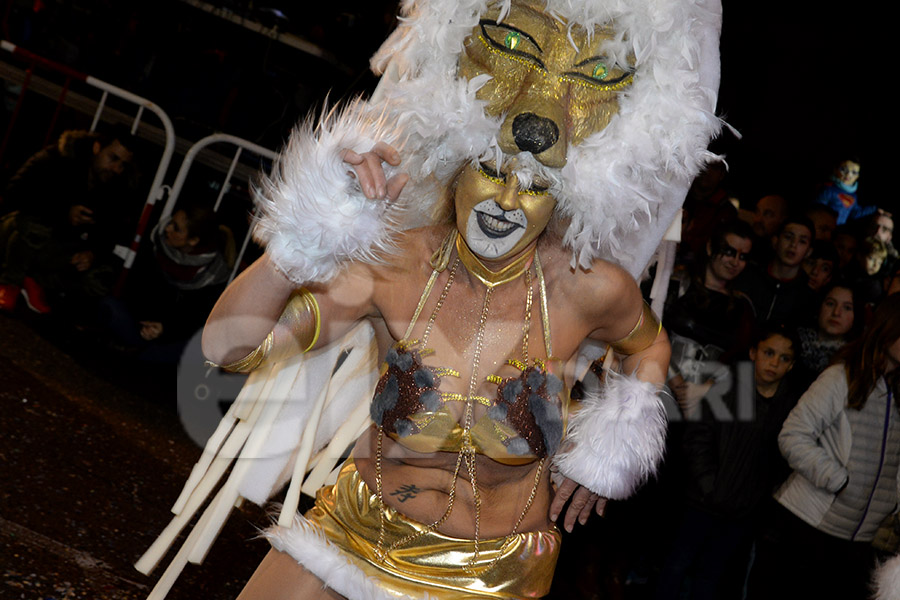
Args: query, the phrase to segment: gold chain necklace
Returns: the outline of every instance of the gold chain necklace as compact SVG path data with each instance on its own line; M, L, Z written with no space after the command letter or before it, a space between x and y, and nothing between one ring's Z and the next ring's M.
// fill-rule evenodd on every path
M486 288L476 336L472 362L472 371L465 400L466 404L463 422L462 447L458 453L453 472L452 484L448 494L447 508L440 518L418 531L392 543L388 548L383 548L386 534L382 471L383 445L383 427L378 427L376 442L376 493L379 500L380 526L375 558L384 562L392 551L418 538L436 530L449 518L453 509L460 467L465 463L473 492L475 518L474 553L464 568L468 573L475 574L475 565L479 557L481 499L477 484L476 451L471 439L475 392L479 381L478 373L493 289L524 274L527 292L526 299L525 321L523 325L523 359L528 362L528 342L532 310L533 284L530 271L532 260L536 258L536 247L499 271L489 271L469 249L458 233L456 240L457 259L453 264L447 281L426 325L421 344L426 344L438 313L445 301L455 277L459 262L463 262L468 271L485 284ZM536 496L545 462L544 457L538 463L532 488L524 507L511 532L507 535L496 556L481 572L487 572L498 562L518 531ZM417 307L406 337L410 334L438 273L436 268ZM538 260L534 260L541 289L541 300L545 300L544 283ZM542 304L542 317L545 312Z
M456 488L455 484L462 461L462 452L458 455L453 474L453 480L454 484L449 492L447 509L440 518L418 532L408 535L401 539L394 542L388 549L384 550L384 539L386 534L385 521L385 505L383 495L382 472L382 465L383 427L379 426L376 441L376 491L379 501L379 518L380 524L378 542L376 550L376 558L383 563L391 551L435 530L448 519L452 511ZM427 341L438 312L445 301L454 280L460 260L456 258L449 273L448 279L430 316L422 340L423 346ZM437 269L432 275L407 332L406 337L408 338L422 308L429 292L436 279Z

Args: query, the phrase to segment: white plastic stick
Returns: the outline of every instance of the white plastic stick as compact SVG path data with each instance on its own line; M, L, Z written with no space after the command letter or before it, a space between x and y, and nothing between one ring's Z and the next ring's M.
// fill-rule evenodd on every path
M194 466L188 479L181 493L172 508L173 513L178 514L182 511L187 500L209 468L213 460L218 454L224 441L238 420L237 414L249 415L248 408L252 410L253 405L258 399L271 367L266 367L251 373L238 395L218 425L216 430L209 439L199 460Z
M201 533L207 527L210 517L210 510L206 509L196 525L163 574L149 595L147 600L164 600L187 563L189 555Z
M174 542L178 535L206 500L236 457L249 436L265 402L255 402L246 419L238 422L203 476L186 499L182 510L178 513L145 553L135 564L135 568L146 575L153 570ZM269 385L263 385L263 393L270 387L272 382L270 378Z
M322 411L328 399L327 394L321 394L310 415L303 433L295 462L291 480L278 521L279 525L286 527L290 527L298 507L302 482L310 458L315 437Z
M285 402L288 398L295 379L299 373L302 356L298 358L282 363L272 382L271 389L264 391L264 402L257 403L264 406L231 473L214 502L208 510L211 514L209 525L199 536L187 560L193 563L201 563L228 517L239 495L240 484L260 455L263 446Z
M301 491L306 494L312 496L324 484L340 458L343 451L370 426L369 412L369 399L365 398L349 416L347 420L337 431L328 446L318 454L316 464L303 483Z

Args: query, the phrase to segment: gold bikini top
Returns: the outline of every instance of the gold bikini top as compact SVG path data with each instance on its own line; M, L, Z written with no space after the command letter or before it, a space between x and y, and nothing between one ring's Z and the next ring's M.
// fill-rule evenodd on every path
M563 438L567 409L567 395L562 380L548 371L545 360L537 359L528 364L527 340L531 317L532 289L530 260L524 272L527 291L525 295L526 321L523 327L523 359L507 361L519 370L519 375L505 378L491 374L485 378L496 386L495 397L469 396L439 390L442 378L450 376L459 377L459 372L451 368L426 366L422 359L432 352L427 347L427 337L452 283L459 260L454 262L445 288L432 313L421 341L408 339L439 273L449 264L449 245L446 241L432 261L434 269L404 338L394 344L386 356L371 407L372 420L389 436L403 446L417 452L428 453L437 451L460 452L469 444L474 452L485 455L504 464L524 464L554 454ZM448 401L471 402L484 405L488 409L466 429L446 407ZM539 284L540 303L546 354L551 357L549 325L546 307L546 291L538 257L535 252L534 264ZM457 248L466 242L456 237Z

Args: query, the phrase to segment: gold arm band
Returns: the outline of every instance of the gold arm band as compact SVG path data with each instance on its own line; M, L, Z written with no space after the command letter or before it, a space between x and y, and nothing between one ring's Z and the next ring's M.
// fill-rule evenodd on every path
M273 352L279 356L279 360L293 354L307 352L314 347L318 340L321 329L321 316L319 306L313 294L305 288L299 288L292 296L279 319L279 323L291 332L291 344L282 351L280 342L274 347Z
M318 340L321 328L321 317L318 304L313 294L303 287L293 293L278 320L278 324L291 334L275 338L275 331L270 332L259 346L242 359L223 365L208 362L209 365L219 367L227 371L239 373L248 373L256 369L266 360L278 361L283 360L293 355L306 352L313 348Z
M628 335L614 342L610 343L610 347L617 353L625 355L629 355L634 354L643 350L650 346L656 339L662 327L661 323L655 315L649 305L645 301L641 315L637 323Z
M237 373L248 373L256 369L268 356L274 344L274 333L270 332L261 344L247 355L239 360L226 364L220 365L211 361L206 361L207 366L217 367L230 372Z

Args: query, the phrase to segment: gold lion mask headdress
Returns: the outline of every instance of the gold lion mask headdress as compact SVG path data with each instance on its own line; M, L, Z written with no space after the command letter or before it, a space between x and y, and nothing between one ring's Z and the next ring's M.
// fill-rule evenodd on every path
M692 179L711 157L706 147L721 125L714 113L718 85L720 0L404 0L399 27L371 60L375 71L385 73L374 96L295 134L273 178L261 189L263 216L255 233L285 272L297 281L332 277L342 260L372 258L389 246L393 230L425 223L442 189L464 163L516 155L518 181L527 183L537 173L551 183L559 217L566 226L563 243L573 251L573 263L587 269L596 257L618 262L636 277L644 268L681 205ZM402 147L402 167L412 177L396 205L372 208L348 182L339 182L347 170L336 158L335 146L367 151L379 139ZM329 209L352 218L349 222L310 223L309 215ZM341 236L339 244L310 247L310 238L328 239Z

